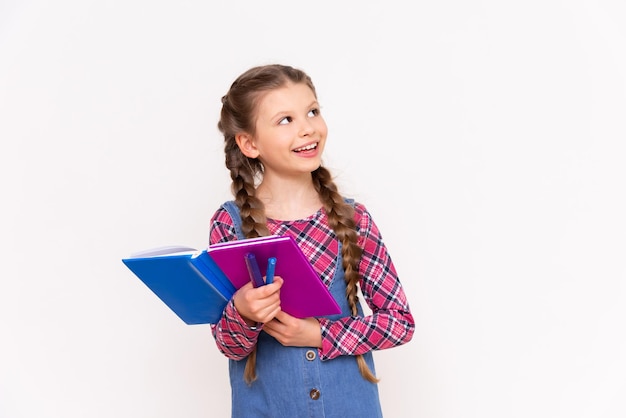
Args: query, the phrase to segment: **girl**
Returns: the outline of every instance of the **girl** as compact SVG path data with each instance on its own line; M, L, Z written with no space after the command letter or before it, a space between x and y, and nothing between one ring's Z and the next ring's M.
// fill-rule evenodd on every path
M217 126L225 138L225 160L231 176L234 199L221 206L212 217L210 229L210 244L238 239L276 234L293 236L342 309L342 314L328 317L298 319L280 310L280 288L283 282L279 276L270 284L256 288L249 284L239 289L225 309L221 320L211 328L218 348L229 360L233 417L310 417L369 418L382 416L372 352L410 342L414 331L414 323L405 294L377 227L364 205L340 195L329 171L323 167L321 159L327 136L327 127L321 115L315 89L310 78L300 70L281 65L253 67L235 80L222 100L221 117ZM359 286L373 315L364 316L357 294Z

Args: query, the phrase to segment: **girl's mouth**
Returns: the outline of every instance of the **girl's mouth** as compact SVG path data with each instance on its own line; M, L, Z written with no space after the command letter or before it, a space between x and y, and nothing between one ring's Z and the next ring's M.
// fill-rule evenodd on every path
M318 145L318 143L317 142L292 150L295 152L299 152L310 151L316 149Z

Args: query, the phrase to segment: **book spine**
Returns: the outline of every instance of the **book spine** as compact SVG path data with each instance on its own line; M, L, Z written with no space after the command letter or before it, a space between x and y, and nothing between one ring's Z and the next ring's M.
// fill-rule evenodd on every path
M231 282L224 273L211 258L206 251L202 251L191 259L191 263L206 277L214 278L213 285L220 290L221 293L228 299L230 299L236 290Z

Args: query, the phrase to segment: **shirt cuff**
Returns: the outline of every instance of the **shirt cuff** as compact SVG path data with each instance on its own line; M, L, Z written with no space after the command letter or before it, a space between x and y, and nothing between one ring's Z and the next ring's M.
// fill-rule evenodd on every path
M320 360L324 361L333 358L332 353L333 349L333 345L328 336L331 321L327 318L317 318L320 324L321 330L322 343L322 347L318 349L318 353Z
M245 320L240 314L237 310L232 299L226 307L225 316L231 320L231 322L238 324L240 328L244 333L245 337L251 338L255 336L260 333L263 328L264 323L258 323L254 326L249 326Z

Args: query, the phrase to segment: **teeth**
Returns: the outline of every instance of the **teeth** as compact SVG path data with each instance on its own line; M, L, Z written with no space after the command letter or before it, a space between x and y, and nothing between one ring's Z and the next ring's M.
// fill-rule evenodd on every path
M317 143L316 143L303 147L294 150L295 152L299 152L309 150L315 149L317 147Z

